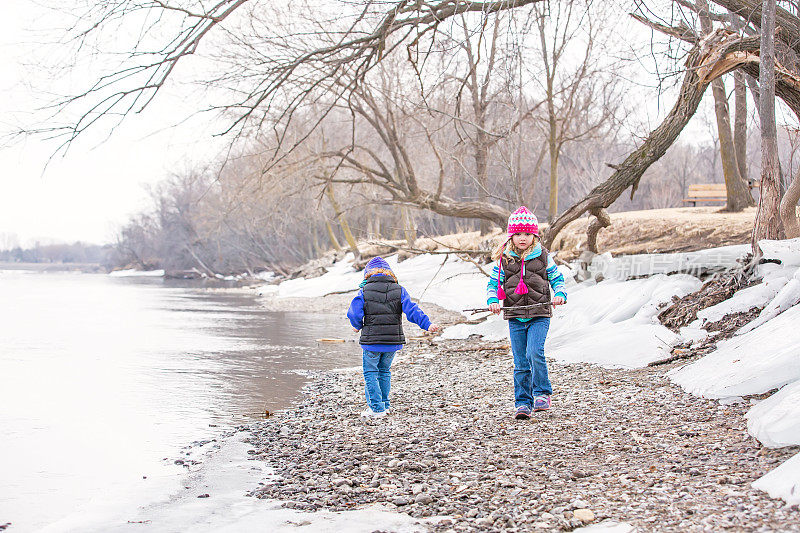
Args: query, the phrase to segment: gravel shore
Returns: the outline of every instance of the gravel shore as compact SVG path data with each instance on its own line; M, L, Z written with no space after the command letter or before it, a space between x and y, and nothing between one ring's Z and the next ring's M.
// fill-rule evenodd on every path
M287 501L286 506L306 510L347 510L378 502L414 517L449 516L426 526L435 531L493 531L568 530L605 520L627 522L642 531L800 531L800 511L750 487L750 483L794 454L799 448L767 449L747 434L744 415L750 404L723 405L686 394L663 376L670 366L629 371L603 369L592 365L549 365L554 391L552 411L536 413L530 421L513 421L512 361L506 347L473 341L422 341L411 342L396 358L393 366L391 415L370 421L358 417L365 404L360 369L350 369L317 375L300 404L250 428L253 459L268 461L275 469L277 478L252 491L254 496Z

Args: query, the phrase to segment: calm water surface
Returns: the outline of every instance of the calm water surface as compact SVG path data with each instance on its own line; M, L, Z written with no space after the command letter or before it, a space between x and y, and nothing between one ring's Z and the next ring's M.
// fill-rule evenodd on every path
M321 337L353 338L344 315L312 315L266 312L247 291L216 290L166 285L160 279L120 278L89 274L0 271L0 476L0 526L11 521L10 531L36 530L55 523L79 511L129 499L139 501L173 489L174 471L182 469L173 463L183 447L197 440L214 438L235 423L290 404L305 381L302 371L359 365L360 358L356 344L319 344L314 340Z

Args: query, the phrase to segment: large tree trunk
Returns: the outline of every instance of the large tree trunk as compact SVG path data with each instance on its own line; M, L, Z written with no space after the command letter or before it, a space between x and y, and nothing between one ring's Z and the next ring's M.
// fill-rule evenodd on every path
M565 211L562 215L555 220L546 233L543 240L546 248L550 249L557 235L566 225L580 217L584 213L590 210L609 207L621 194L626 188L631 187L631 197L635 192L642 174L666 152L695 113L709 83L700 79L697 74L697 68L701 63L702 54L700 50L696 49L691 52L687 61L687 67L678 98L671 111L660 125L652 131L642 145L628 156L621 164L612 166L616 169L608 180L594 188L585 198ZM710 46L710 41L705 42Z
M735 110L734 127L734 146L739 174L744 181L749 184L747 165L747 91L746 74L738 70L734 72L734 106ZM743 22L737 15L732 15L731 25L734 31L741 32L743 26Z
M329 220L326 220L326 227L329 239L332 246L337 251L341 250L341 246L336 236L332 226Z
M475 159L478 187L478 199L482 202L488 203L488 156L489 146L486 134L482 131L485 126L485 112L478 122L480 128L476 134ZM480 229L481 235L486 235L492 229L488 220L481 220L480 225Z
M349 224L338 202L335 197L332 183L327 183L325 190L345 238L351 251L357 260L360 256L360 252L358 248L356 240L351 232Z
M400 210L404 236L409 247L414 247L416 239L416 229L414 226L413 219L408 206L402 205L404 206L400 206Z
M550 166L549 175L549 193L548 216L548 222L552 223L558 215L558 171L559 149L557 141L557 118L555 114L553 89L552 86L552 81L548 79L547 101L548 113L548 145Z
M556 143L552 137L548 140L550 165L549 178L549 193L548 216L548 222L555 220L558 215L558 188L559 184L558 175L558 169L559 151ZM554 135L551 126L551 136Z
M720 147L720 155L727 195L726 211L738 212L749 206L754 204L749 188L740 174L735 151L733 135L731 129L728 101L723 79L719 77L712 81L712 91L715 103L715 111ZM701 27L704 35L710 35L713 31L707 0L698 0L697 3Z
M746 94L747 90L744 72L736 71L734 76L735 113L734 126L734 146L739 174L746 184L748 182L747 159L747 99Z
M761 13L760 72L759 78L760 92L760 117L762 144L761 193L752 238L752 244L755 256L760 256L759 239L779 239L779 223L780 181L775 114L775 56L774 41L776 0L764 0Z
M727 195L726 211L738 212L755 203L752 198L749 188L739 173L739 169L735 151L734 142L730 124L730 117L727 98L723 80L717 77L712 83L712 90L715 102L715 110L720 146L720 154Z

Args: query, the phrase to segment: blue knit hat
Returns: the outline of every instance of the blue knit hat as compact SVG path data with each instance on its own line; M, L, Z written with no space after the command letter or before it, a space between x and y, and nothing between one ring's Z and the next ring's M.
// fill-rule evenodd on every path
M369 260L364 271L364 282L362 282L362 287L368 278L374 275L385 275L390 277L397 281L396 276L387 262L381 256L376 256Z

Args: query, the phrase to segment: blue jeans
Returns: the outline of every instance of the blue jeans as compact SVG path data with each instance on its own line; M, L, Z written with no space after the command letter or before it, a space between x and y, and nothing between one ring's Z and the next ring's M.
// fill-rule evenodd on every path
M510 339L514 362L514 385L515 407L525 406L532 407L534 397L552 394L552 387L548 375L548 371L544 353L544 345L550 322L550 317L538 317L525 322L509 319Z
M390 403L389 398L391 374L390 368L396 352L376 352L363 350L363 372L365 384L365 395L367 403L374 412L382 412L390 408Z

